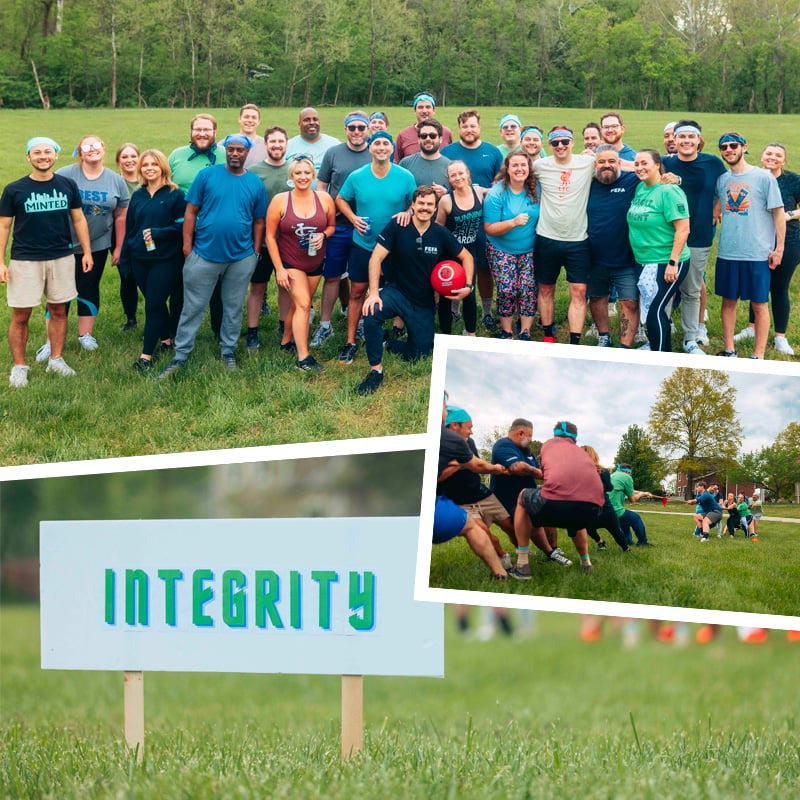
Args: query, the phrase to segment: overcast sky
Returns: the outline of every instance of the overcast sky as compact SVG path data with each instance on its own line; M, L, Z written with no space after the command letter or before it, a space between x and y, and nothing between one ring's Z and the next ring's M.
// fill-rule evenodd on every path
M479 448L483 447L486 436L499 426L505 431L514 417L525 417L533 422L535 438L543 441L551 437L554 423L564 418L578 425L578 444L590 444L597 450L604 465L612 466L622 435L632 423L646 429L650 409L658 393L661 382L675 370L676 366L663 364L629 363L622 352L611 354L615 361L598 360L596 348L572 347L572 352L590 350L591 359L549 356L550 346L533 347L524 345L508 352L495 347L493 352L448 348L444 385L450 396L449 403L464 407L472 416L474 427L473 437ZM776 374L729 373L731 382L737 389L736 404L739 420L744 429L743 450L748 452L773 442L777 434L792 421L800 421L800 377L784 370ZM670 356L681 365L699 366L698 357ZM702 359L715 366L719 359Z

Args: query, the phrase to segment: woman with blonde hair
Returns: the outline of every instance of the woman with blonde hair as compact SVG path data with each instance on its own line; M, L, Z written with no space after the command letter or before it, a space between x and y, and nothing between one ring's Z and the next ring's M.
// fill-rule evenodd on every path
M580 445L582 449L588 454L594 463L601 480L606 498L595 528L587 528L587 535L597 542L600 550L606 550L605 542L598 535L597 528L603 527L611 534L615 541L624 551L628 551L629 547L622 532L617 515L609 499L609 492L613 491L609 470L600 464L599 455L591 445Z
M145 299L145 320L142 353L133 368L142 375L151 369L153 353L160 339L163 347L170 347L182 309L182 269L184 261L182 246L183 219L186 205L184 194L173 181L166 156L158 150L150 149L141 154L137 170L141 186L132 196L126 222L121 258L122 265L130 268Z

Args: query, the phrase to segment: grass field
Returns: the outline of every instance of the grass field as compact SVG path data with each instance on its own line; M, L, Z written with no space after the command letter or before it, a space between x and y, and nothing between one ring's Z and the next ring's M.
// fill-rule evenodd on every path
M389 354L386 359L386 384L375 399L358 398L353 391L369 370L363 350L352 367L341 368L334 362L345 339L345 320L334 317L335 335L320 351L328 370L316 379L296 372L293 359L277 351L274 283L269 290L274 314L261 320L262 350L253 359L240 355L243 371L227 375L219 362L219 352L207 322L203 325L188 369L175 380L163 382L139 378L131 368L141 349L141 321L137 331L120 333L123 317L118 296L117 270L108 265L102 284L102 307L95 330L101 349L91 354L79 348L73 310L65 355L79 375L66 383L33 362L33 353L45 339L43 313L33 313L29 343L30 385L25 391L0 392L0 465L11 465L381 435L422 432L425 427L429 361L408 366ZM86 132L95 132L107 141L109 167L118 144L131 139L143 147L157 146L167 152L186 141L193 111L182 109L76 111L0 111L0 133L5 157L0 162L0 185L28 172L23 145L34 134L51 134L63 145L60 164L70 163L72 145ZM754 142L750 159L756 163L762 145L775 138L784 140L791 154L800 152L800 127L796 116L700 115L711 145L719 132L736 127ZM659 145L665 119L681 116L677 113L625 112L626 140L635 145ZM600 113L583 109L517 109L524 121L535 121L546 129L564 121L577 129ZM277 123L296 133L296 109L264 109L261 126ZM709 297L710 353L722 349L718 300ZM482 109L485 139L497 142L496 124L507 109ZM341 134L343 109L322 108L323 131ZM558 340L566 341L566 287L561 285L557 300ZM214 109L221 135L236 128L237 109ZM389 108L392 131L412 122L411 109ZM11 364L6 346L0 347L0 380L5 381ZM437 116L453 128L458 109L442 108ZM8 308L0 304L0 332L8 328ZM800 292L796 282L792 293L795 307L800 307ZM745 324L746 308L740 306L739 325ZM680 347L680 332L675 330L674 347ZM749 355L752 345L743 345L741 355ZM768 350L769 358L790 359ZM612 319L612 335L617 335L617 322ZM453 333L462 332L458 322Z
M454 634L454 621L447 615L445 680L365 678L365 749L362 756L343 766L339 754L339 678L329 677L177 674L155 673L145 675L146 729L145 763L137 768L122 745L122 675L114 673L56 672L39 670L38 613L34 607L3 607L2 613L0 757L0 796L7 798L130 798L340 798L451 798L483 800L584 797L647 800L665 798L791 798L800 793L800 744L796 704L798 647L776 630L765 645L741 645L729 628L712 644L681 649L657 643L644 634L638 647L623 651L620 639L607 628L605 640L589 646L578 641L577 616L539 613L533 638L469 641Z
M760 539L757 543L744 539L741 530L733 540L723 532L723 539L717 539L714 531L708 543L702 544L693 535L693 513L676 514L657 512L642 514L652 547L635 547L625 554L603 529L599 532L609 545L606 551L598 551L596 543L590 541L589 552L595 570L590 576L582 573L576 551L563 530L559 532L559 544L574 564L566 569L547 561L540 551L531 547L532 581L499 583L491 579L485 566L470 551L462 536L432 549L430 587L620 602L676 607L787 615L798 615L800 608L800 527L797 523L762 520L759 529ZM509 549L505 535L496 527L494 531ZM776 506L770 513L778 517L781 506Z

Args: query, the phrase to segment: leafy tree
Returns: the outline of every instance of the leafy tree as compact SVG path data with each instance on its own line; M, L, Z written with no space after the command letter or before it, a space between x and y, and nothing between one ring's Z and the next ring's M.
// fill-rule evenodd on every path
M731 384L727 375L721 371L678 368L662 382L659 394L650 412L649 427L652 441L663 459L668 460L673 469L686 472L689 478L688 485L693 486L696 475L712 471L722 472L733 467L741 445L742 429L735 408L736 389Z
M664 473L663 462L645 430L637 425L630 425L621 440L615 459L616 464L625 462L631 465L635 485L637 489L661 494L661 479Z
M796 497L795 484L800 483L800 423L791 422L776 438L773 444L743 455L734 472L739 480L751 480L766 490L777 499Z

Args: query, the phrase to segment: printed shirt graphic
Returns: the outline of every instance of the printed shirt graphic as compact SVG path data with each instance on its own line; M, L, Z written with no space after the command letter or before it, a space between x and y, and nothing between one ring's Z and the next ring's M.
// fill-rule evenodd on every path
M584 241L587 237L587 215L586 211L589 191L594 171L594 157L574 154L568 165L559 165L553 157L542 158L534 162L534 169L540 190L541 211L535 234L558 241Z
M675 233L674 221L689 218L688 205L684 192L678 186L658 183L648 188L642 181L637 188L627 216L631 246L637 262L641 264L665 264L670 260ZM682 262L690 257L689 246L684 246L680 256Z
M39 261L61 258L72 253L72 244L69 209L81 209L81 200L78 188L74 181L56 174L48 181L35 181L27 176L6 186L0 199L0 216L14 218L11 259Z
M742 174L736 176L729 171L719 177L716 186L716 194L722 204L722 229L720 235L718 250L719 257L729 260L754 261L765 261L775 246L775 230L772 209L784 207L777 180L767 171L756 166Z

